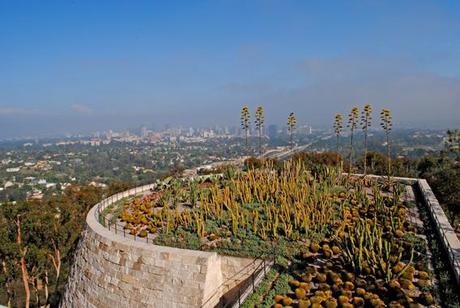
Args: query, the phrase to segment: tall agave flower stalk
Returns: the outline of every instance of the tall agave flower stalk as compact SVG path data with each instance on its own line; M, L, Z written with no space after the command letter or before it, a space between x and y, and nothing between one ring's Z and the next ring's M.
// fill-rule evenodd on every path
M262 132L264 125L264 110L262 106L258 106L256 110L255 117L255 124L258 134L258 140L259 154L263 153L262 152Z
M387 155L387 167L388 179L390 182L391 176L391 149L390 138L389 138L392 128L392 118L391 111L388 109L383 108L380 114L381 124L380 122L381 126L385 132L386 139Z
M364 166L364 175L368 174L367 173L367 144L368 130L371 125L372 115L372 106L368 103L366 103L363 109L361 116L361 124L364 134L364 162L363 160Z
M334 130L336 137L336 147L337 161L338 163L340 159L339 144L339 139L343 129L343 118L341 114L340 113L336 113L333 128L334 126Z
M353 163L353 142L354 132L357 126L358 119L359 115L359 110L357 107L353 107L348 117L348 126L350 130L350 142L349 163L349 173L352 173Z
M245 134L245 145L248 150L248 142L250 126L250 114L249 107L247 106L243 106L241 110L240 121L241 119L241 127Z
M287 124L288 130L290 137L290 145L292 149L293 147L293 134L296 127L297 121L294 113L292 112L291 112L288 117Z

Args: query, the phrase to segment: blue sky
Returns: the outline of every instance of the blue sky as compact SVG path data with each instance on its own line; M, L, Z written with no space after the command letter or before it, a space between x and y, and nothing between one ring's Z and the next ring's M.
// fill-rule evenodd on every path
M328 126L335 112L347 113L355 105L362 106L368 100L375 108L390 107L399 126L434 127L460 127L460 1L454 1L222 1L24 1L0 0L0 137L56 134L70 132L136 127L144 124L160 127L167 123L179 125L238 125L239 110L244 103L254 109L258 105L266 106L267 122L283 123L291 110L296 113L300 123Z

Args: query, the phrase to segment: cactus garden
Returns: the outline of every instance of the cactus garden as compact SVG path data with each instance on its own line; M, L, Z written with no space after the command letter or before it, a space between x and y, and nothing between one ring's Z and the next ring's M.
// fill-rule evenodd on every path
M123 202L119 207L117 221L122 224L126 232L139 237L149 237L156 244L192 249L215 251L226 254L255 257L276 255L278 275L273 275L272 286L276 286L278 276L289 275L284 287L276 294L266 292L252 304L279 307L287 306L304 307L382 307L386 305L393 307L428 305L434 305L433 291L434 279L431 273L426 244L419 225L412 223L410 209L415 207L405 201L406 186L386 178L354 177L341 174L340 168L322 166L309 170L302 160L292 159L284 162L265 161L260 168L249 168L245 169L229 168L222 174L193 178L175 179L171 178L158 182L155 189L149 193Z

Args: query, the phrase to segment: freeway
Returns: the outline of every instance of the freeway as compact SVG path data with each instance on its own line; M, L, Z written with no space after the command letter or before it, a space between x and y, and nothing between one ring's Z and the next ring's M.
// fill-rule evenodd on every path
M297 153L304 151L313 143L308 143L310 144L296 146L292 148L284 148L269 150L258 157L261 158L272 158L280 160L283 160L288 158L294 154Z

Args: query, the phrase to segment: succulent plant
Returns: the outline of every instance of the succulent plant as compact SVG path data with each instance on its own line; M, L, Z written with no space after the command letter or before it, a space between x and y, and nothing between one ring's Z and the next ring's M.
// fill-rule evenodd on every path
M325 298L321 296L313 295L315 296L310 297L310 302L311 300L312 305L315 304L321 304L324 300L325 302Z
M298 288L300 286L300 282L297 280L294 279L289 281L289 285L292 287Z
M289 297L285 296L282 301L282 302L284 306L288 306L292 305L293 301L293 299Z
M416 288L415 287L411 281L411 280L403 278L400 281L401 287L408 290L412 290Z
M361 297L365 295L366 294L366 290L363 288L356 288L356 294Z
M314 242L313 241L310 245L310 250L315 253L319 251L320 247L320 245L318 243Z
M423 304L426 305L431 305L435 303L433 295L429 292L424 292L420 295L420 299L421 299Z
M284 298L284 296L279 294L278 294L274 296L274 301L277 303L281 302Z
M429 279L429 274L427 272L423 271L419 271L417 276L418 276L419 279Z
M303 282L307 282L308 283L312 281L312 275L309 273L305 273L307 274L304 274L301 278Z
M336 308L338 305L337 300L333 298L329 298L324 302L324 306L327 308Z
M361 297L353 297L352 302L356 307L360 307L364 306L365 302L363 298Z
M312 305L311 304L310 300L306 299L308 300L300 300L298 303L298 308L308 308Z
M419 279L416 281L416 285L420 288L426 288L430 286L431 284L430 280L426 279Z
M303 299L305 298L307 293L306 293L305 289L301 288L297 288L296 290L295 288L295 294L297 299Z
M327 281L327 277L326 274L321 273L317 273L315 279L317 282L322 283L326 282Z
M349 303L350 299L350 298L344 295L340 295L338 298L338 300L339 304L343 306L344 304Z

